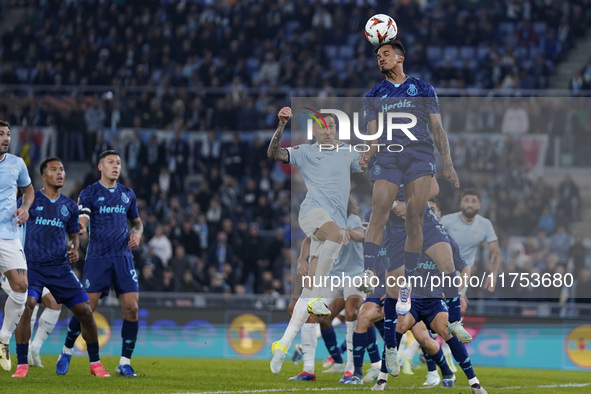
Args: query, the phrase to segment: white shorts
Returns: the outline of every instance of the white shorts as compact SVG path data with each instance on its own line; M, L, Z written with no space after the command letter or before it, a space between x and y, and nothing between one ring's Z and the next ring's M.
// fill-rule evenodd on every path
M19 239L15 239L11 240L0 239L0 272L3 273L15 269L22 269L27 270L27 265L22 245Z
M321 208L314 208L301 217L299 220L300 227L307 237L311 239L310 252L310 258L318 256L320 247L324 241L319 240L314 234L321 226L328 222L333 220L325 210Z

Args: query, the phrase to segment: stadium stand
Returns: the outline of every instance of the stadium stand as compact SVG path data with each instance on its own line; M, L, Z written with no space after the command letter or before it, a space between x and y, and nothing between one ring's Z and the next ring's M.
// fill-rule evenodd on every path
M437 88L546 89L555 68L591 24L591 9L588 1L446 1L368 2L342 1L318 6L312 1L248 1L222 2L200 1L77 1L27 1L17 28L0 32L0 83L6 85L0 103L0 117L16 125L56 128L59 136L58 153L70 161L93 163L98 152L113 146L124 154L128 182L137 192L146 229L144 246L136 255L142 290L289 294L288 269L291 263L291 173L265 159L267 142L259 133L245 133L275 127L277 109L292 97L345 91L361 94L379 77L373 56L359 28L377 5L397 17L402 41L411 49L405 62L413 75L431 81ZM446 128L451 131L453 156L464 185L483 188L483 214L491 218L503 241L504 260L530 271L566 269L572 262L578 272L591 265L590 253L578 239L570 249L569 226L580 218L581 198L572 179L553 187L540 178L531 182L524 174L522 158L510 129L503 129L503 109L472 108L468 106L444 108ZM541 128L546 103L523 102L521 107L531 121L524 133L558 135L558 131ZM589 122L575 114L582 101L564 107L565 117L582 121L569 123L569 132L590 138ZM575 92L590 88L591 62L584 67L570 88ZM458 195L442 180L443 209L448 212L457 207ZM573 148L573 165L589 166L591 158L582 142ZM509 236L524 236L525 252L507 242ZM81 187L97 178L92 172L71 193L75 199ZM29 164L33 166L41 153L31 150ZM463 139L463 132L478 133L479 139ZM539 298L561 298L542 293ZM130 132L124 136L118 134L123 128ZM555 157L545 159L553 166Z

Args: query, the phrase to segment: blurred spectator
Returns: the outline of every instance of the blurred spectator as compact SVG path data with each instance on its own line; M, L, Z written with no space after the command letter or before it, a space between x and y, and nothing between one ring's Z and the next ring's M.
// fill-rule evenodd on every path
M502 123L501 131L506 134L515 135L523 134L528 132L529 128L529 117L527 111L523 107L519 101L513 100L510 107L505 112Z
M176 292L178 289L177 281L175 275L174 270L170 267L168 266L164 268L162 278L162 286L161 291L168 292Z
M232 264L234 255L232 247L228 244L227 235L224 231L220 231L217 235L216 242L209 247L208 252L207 262L209 267L214 267L218 273L222 273L225 263Z
M159 257L165 267L169 265L169 262L172 256L172 246L171 242L168 238L164 233L164 229L162 225L156 226L154 236L148 241L148 245L153 248L155 255Z
M194 293L201 292L202 288L200 284L195 280L191 270L187 268L182 274L182 278L178 288L178 292Z
M572 241L572 237L566 230L565 226L561 225L558 225L555 233L551 235L550 240L550 253L556 254L560 261L566 262L568 258L568 254L571 247Z

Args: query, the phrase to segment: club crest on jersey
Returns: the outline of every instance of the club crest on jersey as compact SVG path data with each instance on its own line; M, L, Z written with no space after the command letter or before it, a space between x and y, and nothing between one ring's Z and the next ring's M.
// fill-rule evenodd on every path
M61 210L61 214L65 217L69 216L70 212L69 211L65 205L62 205Z
M122 193L121 198L123 202L127 204L128 202L129 204L129 200L128 196L124 193Z
M85 287L87 290L90 286L90 283L88 279L86 279L85 283Z
M381 167L379 165L375 165L374 168L374 173L375 175L379 175L381 172Z
M410 96L416 96L418 93L418 91L415 85L414 84L410 84L409 88L407 90L407 94Z

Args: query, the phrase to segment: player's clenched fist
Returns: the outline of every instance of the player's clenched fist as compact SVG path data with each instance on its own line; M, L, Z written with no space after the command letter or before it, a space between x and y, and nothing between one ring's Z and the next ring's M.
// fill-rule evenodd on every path
M292 112L290 107L285 107L281 108L278 114L278 115L280 122L285 123L287 123L292 116Z

